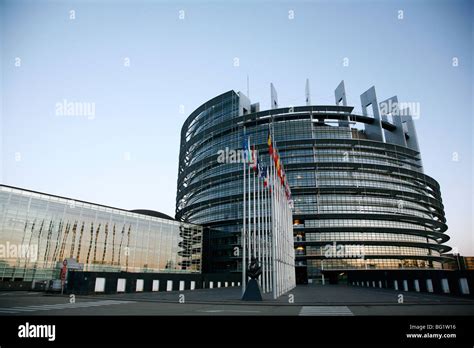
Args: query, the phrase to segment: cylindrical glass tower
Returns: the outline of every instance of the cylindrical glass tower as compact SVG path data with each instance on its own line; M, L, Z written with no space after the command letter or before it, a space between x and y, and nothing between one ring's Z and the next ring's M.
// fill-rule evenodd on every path
M323 270L425 268L441 268L444 252L451 249L443 244L449 239L439 185L434 179L424 174L412 117L408 115L400 115L398 120L389 121L386 115L372 117L365 114L355 114L350 106L308 106L277 108L259 112L259 104L252 104L243 94L230 91L212 99L201 106L188 117L182 127L176 211L176 219L212 227L209 247L211 271L239 271L241 256L235 254L235 247L240 247L240 236L242 225L242 163L221 163L217 160L219 151L241 150L244 127L264 162L267 162L267 138L270 125L274 128L274 140L284 164L295 204L293 213L295 238L296 267L304 269L309 278L314 278Z

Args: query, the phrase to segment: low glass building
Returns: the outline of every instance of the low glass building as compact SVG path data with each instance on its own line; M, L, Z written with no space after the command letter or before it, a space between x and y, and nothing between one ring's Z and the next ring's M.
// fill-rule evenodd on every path
M163 214L150 211L130 211L46 194L3 185L0 185L0 280L15 280L22 281L57 279L63 261L68 260L69 266L80 267L82 271L101 272L176 273L201 273L202 227L187 223L178 222Z

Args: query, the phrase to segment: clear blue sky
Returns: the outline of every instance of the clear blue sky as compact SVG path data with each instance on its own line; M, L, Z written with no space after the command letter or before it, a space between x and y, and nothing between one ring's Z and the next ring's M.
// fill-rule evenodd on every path
M186 116L207 99L231 89L246 91L246 75L250 75L250 99L265 108L269 106L269 85L272 81L278 90L280 106L304 104L304 79L310 78L313 104L333 104L333 89L344 78L349 104L359 109L359 95L372 85L376 86L379 101L397 94L400 101L419 102L422 114L416 124L426 172L440 182L453 246L463 253L474 255L472 162L473 152L473 6L471 1L298 1L285 2L201 1L189 2L151 1L0 1L1 87L2 106L1 143L1 183L128 209L147 208L174 215L180 128ZM95 119L80 116L56 116L56 104L63 100L96 103ZM234 56L240 59L240 67L233 67ZM179 10L185 10L185 20L179 20ZM75 10L75 20L69 20L70 10ZM457 57L460 65L452 67L453 57ZM131 67L124 67L124 60L128 56ZM453 152L458 152L459 160L453 162ZM21 58L21 66L15 67L16 57ZM287 18L290 10L294 11L294 20ZM344 57L349 58L349 66L342 65ZM179 105L184 105L185 115L179 112ZM403 10L403 19L398 19L399 10Z

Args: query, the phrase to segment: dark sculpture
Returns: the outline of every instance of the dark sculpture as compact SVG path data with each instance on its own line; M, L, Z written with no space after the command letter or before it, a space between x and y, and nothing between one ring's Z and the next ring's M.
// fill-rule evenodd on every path
M247 301L262 301L261 291L258 282L258 278L262 273L262 269L255 257L252 257L251 262L247 270L247 276L251 278L248 283L245 290L242 300Z
M262 273L262 268L259 264L255 257L251 257L251 262L247 270L247 275L252 279L258 279L258 278Z

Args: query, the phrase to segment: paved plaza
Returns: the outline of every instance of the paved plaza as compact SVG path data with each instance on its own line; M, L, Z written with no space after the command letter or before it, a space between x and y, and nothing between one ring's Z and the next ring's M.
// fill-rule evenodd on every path
M192 291L154 292L105 295L76 296L72 304L70 295L49 294L34 292L0 292L0 315L173 315L267 315L312 316L415 315L474 315L474 300L445 295L397 291L389 289L365 288L342 285L309 285L299 286L276 300L265 294L263 302L246 302L240 301L241 289L235 288L201 289Z

